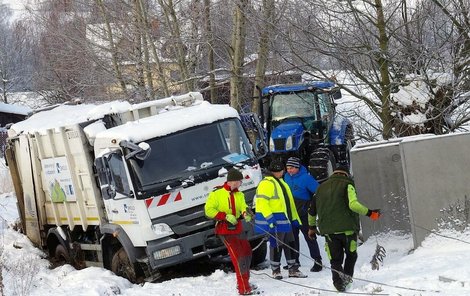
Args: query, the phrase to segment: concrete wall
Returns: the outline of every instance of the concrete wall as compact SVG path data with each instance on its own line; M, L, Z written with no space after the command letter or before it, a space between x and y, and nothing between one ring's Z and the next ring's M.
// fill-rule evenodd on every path
M370 209L381 208L383 215L379 221L373 222L367 217L361 217L361 223L363 236L365 240L371 235L378 232L386 232L392 230L402 231L407 233L411 232L407 199L399 146L400 139L394 141L373 143L365 145L358 145L352 149L351 155L355 185L359 201Z
M406 189L410 211L410 217L415 248L419 245L432 229L437 229L439 219L447 219L449 215L448 209L457 205L463 206L464 200L470 197L470 133L462 133L442 136L438 136L413 140L404 140L400 144ZM469 224L469 217L462 217Z
M468 152L470 145L470 133L455 134L440 136L425 135L421 136L401 138L393 141L382 142L356 146L351 152L352 163L358 198L364 205L370 208L379 208L383 210L383 217L376 222L372 222L366 217L361 218L363 233L365 239L375 232L398 230L407 232L411 231L413 235L414 247L418 247L431 230L437 229L440 223L447 221L448 225L454 223L454 215L468 226L470 220L468 216L470 193L470 156ZM455 213L458 207L463 208L467 207L463 213Z

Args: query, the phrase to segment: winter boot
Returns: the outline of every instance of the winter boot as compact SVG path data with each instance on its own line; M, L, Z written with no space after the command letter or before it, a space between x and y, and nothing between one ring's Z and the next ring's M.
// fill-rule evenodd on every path
M289 270L288 276L290 277L297 278L304 278L308 277L308 276L304 274L298 269L298 265L293 265Z
M280 268L276 268L278 269L274 269L273 272L273 277L274 279L278 279L279 280L283 278L283 276L282 276Z
M333 284L336 289L340 292L344 292L346 290L346 286L344 282L340 280L341 281L334 282Z
M251 291L243 293L240 293L240 295L257 295L261 294L261 292L256 290L251 290Z
M258 288L259 287L255 284L250 283L249 285L251 290L254 291L252 290L257 290ZM238 290L238 286L237 284L237 288Z
M315 264L313 266L310 270L312 272L318 272L322 270L322 264L321 260L315 260Z

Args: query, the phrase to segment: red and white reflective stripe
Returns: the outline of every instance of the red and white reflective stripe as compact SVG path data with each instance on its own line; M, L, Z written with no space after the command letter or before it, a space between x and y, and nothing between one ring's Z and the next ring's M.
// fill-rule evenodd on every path
M148 209L149 208L153 206L157 206L155 207L161 206L182 200L182 197L180 192L174 192L172 193L168 193L158 197L153 197L145 200Z

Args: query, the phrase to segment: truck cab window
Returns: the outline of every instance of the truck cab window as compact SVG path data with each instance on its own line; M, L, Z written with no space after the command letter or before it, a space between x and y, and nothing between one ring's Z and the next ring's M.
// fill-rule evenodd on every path
M116 192L126 195L130 194L130 188L127 176L125 167L122 156L118 154L111 154L108 159L108 163L112 178L111 183L115 188Z

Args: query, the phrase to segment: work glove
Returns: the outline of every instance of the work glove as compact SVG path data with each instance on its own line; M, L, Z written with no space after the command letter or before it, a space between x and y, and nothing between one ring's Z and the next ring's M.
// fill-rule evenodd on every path
M234 215L230 214L227 214L225 218L225 220L232 224L232 225L236 225L237 223L237 219Z
M302 227L301 226L298 220L293 220L291 223L293 227L298 228Z
M244 212L243 216L246 222L248 222L248 223L252 221L252 217L249 213L245 212Z
M310 239L315 240L316 240L317 236L317 230L316 226L310 226L308 231L308 235Z
M380 209L375 209L371 210L369 209L367 213L367 216L371 218L370 219L374 221L378 220L381 215L381 213Z

